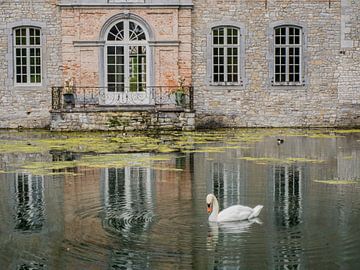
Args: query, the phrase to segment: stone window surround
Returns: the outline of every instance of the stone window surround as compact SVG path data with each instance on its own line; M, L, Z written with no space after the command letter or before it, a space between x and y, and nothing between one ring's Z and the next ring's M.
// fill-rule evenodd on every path
M43 88L48 84L47 80L46 57L47 53L46 52L46 29L47 31L46 23L42 22L25 19L10 23L8 23L6 27L6 34L8 38L8 52L6 58L8 65L8 78L5 84L12 87L17 88ZM14 64L14 43L13 45L14 40L13 36L14 32L14 29L19 27L35 27L41 29L41 61L42 79L40 84L16 84L14 76L15 76Z
M222 20L209 24L207 32L207 49L206 58L207 56L206 62L207 60L206 68L207 72L206 77L206 84L209 90L216 89L244 89L246 84L245 73L245 24L230 20ZM239 51L239 55L240 59L238 65L239 72L240 76L240 84L235 84L228 85L213 83L212 80L212 48L213 50L212 41L212 32L215 27L234 27L239 29L240 38Z
M308 84L307 67L307 35L308 31L306 26L302 23L296 21L288 20L283 20L275 22L269 24L268 32L267 34L269 38L269 49L267 57L268 61L269 71L269 76L268 80L269 88L274 89L285 90L289 90L293 89L296 90L305 88ZM274 29L280 26L293 26L301 28L302 32L302 46L301 59L302 63L301 68L301 78L302 84L298 85L277 85L273 83L274 69L274 47L275 42L274 35Z

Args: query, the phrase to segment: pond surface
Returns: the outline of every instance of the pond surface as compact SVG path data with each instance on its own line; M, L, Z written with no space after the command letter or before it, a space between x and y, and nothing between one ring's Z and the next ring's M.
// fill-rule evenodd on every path
M240 129L183 133L153 134L144 135L109 133L49 133L44 131L0 132L0 269L360 269L360 130L320 130ZM265 205L258 218L254 220L221 224L208 224L205 198L208 193L215 193L222 209L237 203L253 207L259 204Z

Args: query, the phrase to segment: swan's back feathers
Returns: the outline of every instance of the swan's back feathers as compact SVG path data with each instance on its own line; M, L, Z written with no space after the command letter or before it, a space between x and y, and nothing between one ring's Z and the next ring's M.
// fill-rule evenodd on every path
M253 211L253 209L249 207L240 205L233 205L221 211L218 216L218 220L219 222L226 221L230 221L247 220L249 216Z
M234 205L225 209L219 213L217 221L222 222L230 221L249 220L258 216L260 213L263 207L262 205L259 205L254 208L246 207L248 206L238 205Z

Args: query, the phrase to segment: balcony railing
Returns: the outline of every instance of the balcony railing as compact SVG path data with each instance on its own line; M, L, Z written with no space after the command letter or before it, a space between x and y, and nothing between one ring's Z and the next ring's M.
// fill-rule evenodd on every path
M81 108L85 109L89 108L112 106L151 106L172 109L193 109L193 86L158 86L148 87L142 91L135 92L129 91L109 91L109 89L105 87L81 87L75 86L73 87L52 87L52 109L57 110L73 108Z

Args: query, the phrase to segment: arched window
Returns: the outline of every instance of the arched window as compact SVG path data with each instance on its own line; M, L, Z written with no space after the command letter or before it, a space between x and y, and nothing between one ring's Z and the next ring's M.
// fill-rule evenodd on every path
M212 62L211 67L211 83L217 85L236 85L241 83L240 62L240 37L241 39L240 30L238 27L230 26L219 26L212 28L212 35L211 39L212 47L211 58Z
M42 80L42 50L41 29L36 27L29 27L19 27L15 28L13 32L14 60L14 70L15 84L41 84Z
M302 78L303 76L303 39L302 28L297 26L289 25L282 25L274 28L274 59L273 82L274 85L301 85L303 80Z
M138 22L128 19L124 19L113 24L109 29L106 40L105 56L106 62L106 80L109 93L110 92L142 92L146 91L148 71L147 73L148 49L147 34L142 26Z

